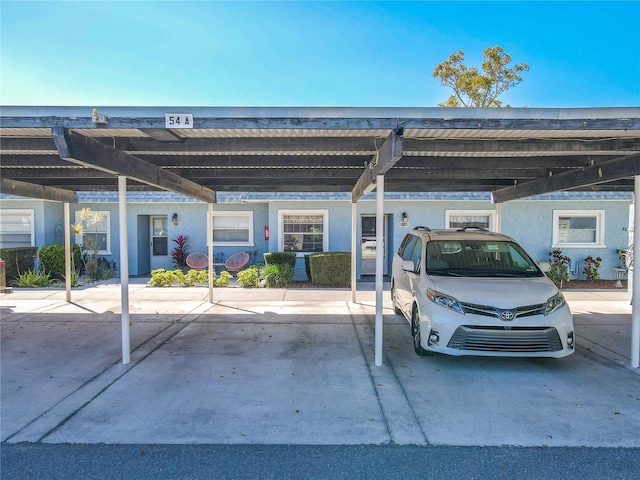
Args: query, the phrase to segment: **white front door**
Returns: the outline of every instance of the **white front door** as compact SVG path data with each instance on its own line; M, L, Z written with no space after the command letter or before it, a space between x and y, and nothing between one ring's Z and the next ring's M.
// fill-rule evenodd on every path
M168 254L168 240L167 229L168 219L166 215L162 216L150 216L151 238L151 249L150 264L151 270L162 268L168 269L172 267Z

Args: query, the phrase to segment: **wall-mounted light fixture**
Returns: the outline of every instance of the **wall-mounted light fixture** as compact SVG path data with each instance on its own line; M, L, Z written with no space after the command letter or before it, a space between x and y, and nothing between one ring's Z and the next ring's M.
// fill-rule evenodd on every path
M172 223L177 223L178 221L178 215L179 214L175 213L172 216Z
M402 215L401 226L408 226L408 222L409 222L408 216L406 212L403 212Z

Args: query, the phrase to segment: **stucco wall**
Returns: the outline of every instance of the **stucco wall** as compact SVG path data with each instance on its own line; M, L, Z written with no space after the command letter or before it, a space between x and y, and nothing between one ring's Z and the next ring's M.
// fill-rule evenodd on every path
M503 233L516 239L537 260L546 260L552 247L553 210L605 210L605 248L563 248L563 253L577 263L577 274L571 278L583 278L584 258L588 256L601 257L600 277L606 279L614 278L611 269L620 265L615 250L628 247L628 224L631 196L627 199L609 200L566 200L530 199L508 202L502 205L501 225ZM263 252L278 251L279 215L280 210L328 210L329 251L351 251L351 201L342 199L327 200L275 200L222 202L214 205L214 211L253 211L254 246L214 247L214 255L220 254L223 260L235 252L246 251L254 254L253 261L263 262ZM138 240L148 243L148 237L138 231L149 224L140 220L153 215L166 215L169 220L168 227L169 251L175 246L171 240L179 235L189 235L189 252L207 252L206 222L207 206L204 202L190 201L165 202L146 201L128 203L129 275L140 275L138 255L148 255L148 245L139 245ZM388 264L406 232L417 225L439 228L445 227L447 210L479 210L496 211L498 207L487 200L429 200L394 199L385 201L384 211L388 218ZM35 244L39 247L53 243L55 226L63 224L63 205L55 202L14 198L2 198L1 209L34 209ZM70 205L71 221L75 223L75 212L87 207L93 211L110 211L111 254L105 258L118 263L120 258L118 203L113 201L97 201ZM356 235L359 241L361 235L361 216L376 214L376 199L367 198L357 203ZM305 279L304 260L300 257L296 270L296 279ZM357 275L360 276L361 243L356 241ZM178 213L179 226L175 227L170 222L173 213ZM400 224L403 212L410 218L406 227ZM269 226L270 239L264 240L264 226ZM169 255L165 267L172 268Z
M565 247L561 248L562 253L572 259L572 269L578 274L572 274L570 278L585 279L582 271L585 264L584 259L588 256L601 257L602 261L599 271L601 279L614 279L611 269L620 265L615 249L626 249L628 245L629 201L545 201L535 200L533 201L517 201L505 203L502 208L503 215L502 224L502 232L515 238L536 260L548 260L548 254L552 249L553 227L553 210L604 210L605 232L604 247L589 247L585 248Z

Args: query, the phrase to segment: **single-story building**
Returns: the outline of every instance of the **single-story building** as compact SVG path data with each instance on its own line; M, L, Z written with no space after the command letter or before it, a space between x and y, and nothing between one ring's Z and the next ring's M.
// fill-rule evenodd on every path
M406 232L417 224L437 228L479 227L501 232L516 239L539 261L548 260L550 250L558 248L571 259L570 278L582 280L585 257L601 257L600 278L615 279L613 269L622 265L615 250L629 247L631 192L557 192L495 205L486 192L408 193L386 192L385 197L385 274L389 273L392 256ZM233 253L244 251L250 254L250 264L262 261L264 252L295 251L299 257L295 279L306 278L303 255L312 251L351 251L351 199L348 193L281 192L277 193L245 192L241 193L219 192L214 210L213 231L215 263L221 263ZM188 252L207 252L207 203L174 193L133 191L128 193L129 275L146 275L156 268L173 268L170 253L175 244L172 240L181 235L189 237ZM23 246L41 246L64 242L63 209L61 203L2 194L0 209L0 247ZM117 267L120 253L119 238L118 193L106 192L78 192L78 203L71 206L71 223L81 223L80 213L86 208L99 215L99 221L85 227L85 234L92 236L99 246L99 255ZM357 206L357 278L375 274L376 232L375 194L366 194Z

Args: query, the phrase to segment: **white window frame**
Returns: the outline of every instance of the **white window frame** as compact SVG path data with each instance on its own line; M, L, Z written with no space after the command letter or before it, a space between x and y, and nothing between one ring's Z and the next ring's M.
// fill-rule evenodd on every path
M489 216L489 230L493 231L497 231L497 214L495 210L445 210L445 228L450 228L451 217L460 216Z
M325 209L319 210L278 210L278 251L284 251L284 216L289 215L322 215L323 219L323 252L329 251L329 210ZM302 257L306 254L312 253L314 252L304 252L296 252L296 257Z
M106 228L106 232L97 232L106 234L106 249L97 251L98 255L112 255L111 246L111 230L110 211L95 211L91 210L90 215L97 214L103 216ZM75 236L76 244L83 245L83 252L87 251L84 247L84 243L83 238L85 231L80 234ZM81 213L80 209L74 213L75 224L82 224L82 220L80 217ZM84 227L87 233L95 233L91 231L91 224Z
M214 240L213 245L216 246L254 246L254 234L253 211L213 211L212 227L215 231L215 221L216 217L230 217L232 216L239 217L243 216L248 218L248 241L242 241L232 242L228 241L220 242ZM213 231L212 233L212 239L213 237Z
M17 215L29 217L30 221L30 246L35 246L35 236L34 213L34 209L0 209L0 218L4 218L9 215L15 216ZM0 229L2 234L4 234L6 230L5 231L4 223L0 220ZM8 231L7 234L10 234L15 232ZM5 248L13 248L11 247L2 247Z
M606 248L605 241L605 210L553 210L553 229L552 248ZM560 217L596 217L596 237L595 242L587 243L574 243L560 242L560 234L559 221Z

